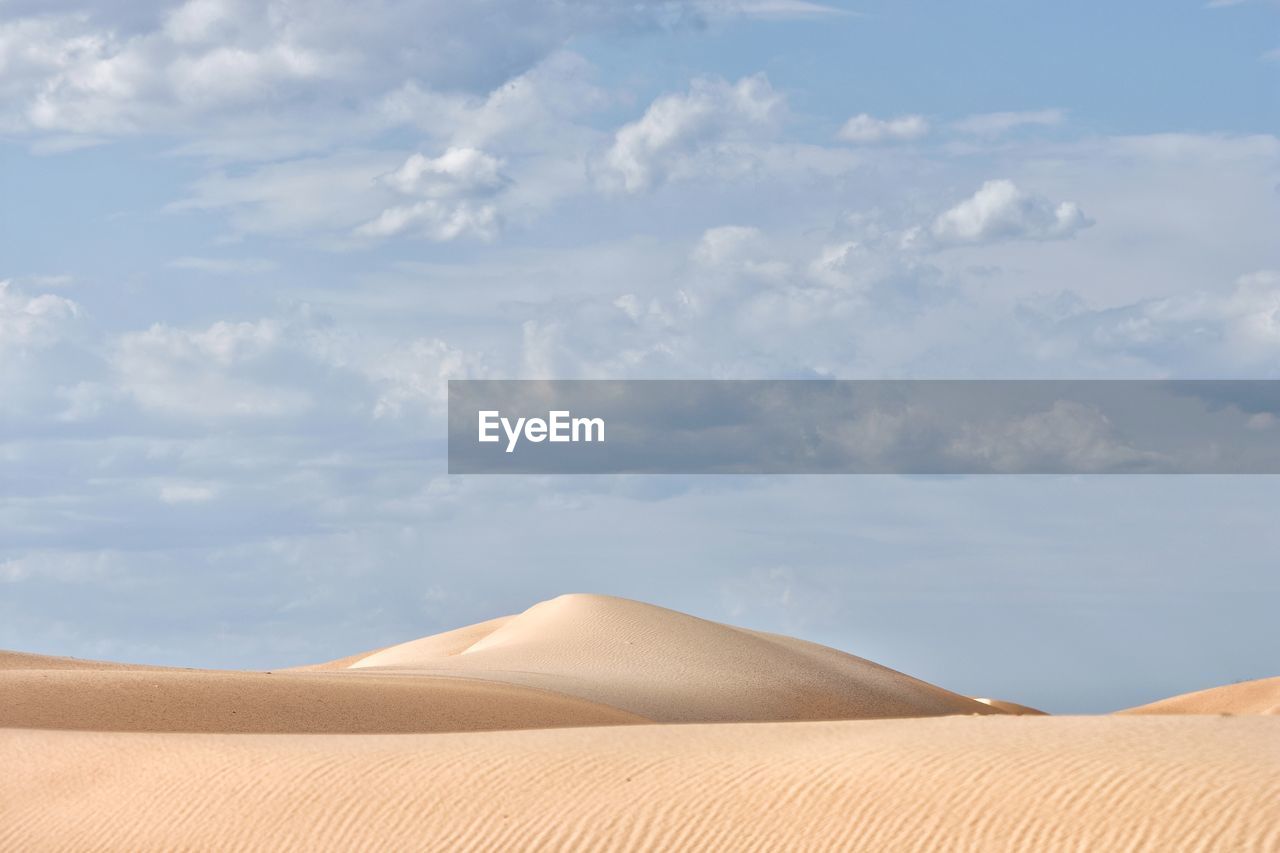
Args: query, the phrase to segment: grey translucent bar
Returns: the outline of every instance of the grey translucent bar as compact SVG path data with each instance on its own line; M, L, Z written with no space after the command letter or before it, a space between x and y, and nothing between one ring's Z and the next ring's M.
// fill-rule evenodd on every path
M448 461L451 474L1075 474L1280 474L1280 380L882 380L453 380L449 382Z

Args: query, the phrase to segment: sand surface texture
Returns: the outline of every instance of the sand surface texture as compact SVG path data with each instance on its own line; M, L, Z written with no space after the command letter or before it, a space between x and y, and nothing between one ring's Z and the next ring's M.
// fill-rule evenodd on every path
M1144 717L1076 718L994 716L814 723L663 725L427 735L262 735L142 734L0 730L6 772L0 775L0 848L13 850L297 849L440 850L594 849L1073 850L1280 850L1280 720L1264 717Z

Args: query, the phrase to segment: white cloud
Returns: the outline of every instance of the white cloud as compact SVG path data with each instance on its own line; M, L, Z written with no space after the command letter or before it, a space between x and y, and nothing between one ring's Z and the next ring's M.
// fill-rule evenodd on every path
M425 406L428 412L438 413L444 410L447 400L447 380L473 377L478 371L464 352L439 339L417 339L403 346L399 346L375 360L370 360L363 369L366 376L379 387L379 393L372 411L374 418L398 417L412 406Z
M1218 377L1224 371L1275 376L1280 367L1280 271L1264 270L1242 276L1226 292L1206 290L1160 298L1107 310L1078 312L1060 320L1051 332L1072 342L1077 359L1084 353L1112 361L1119 357L1137 358L1165 373Z
M197 139L282 115L331 132L332 116L352 116L409 81L432 90L482 92L531 68L574 36L602 30L637 30L692 25L707 16L698 3L664 0L619 4L600 0L571 4L526 3L521 0L497 0L484 16L465 5L441 0L377 0L356 6L341 0L191 0L181 3L142 0L128 4L66 3L38 15L18 12L0 25L0 129L18 133L105 136L143 132L169 133ZM816 10L808 4L784 3L795 15Z
M882 260L859 241L848 240L823 246L808 267L810 277L830 287L849 289L866 289L883 270Z
M298 414L313 405L308 392L282 383L271 384L258 374L264 359L280 348L281 330L273 320L253 322L217 322L204 329L192 330L156 324L145 331L125 334L118 339L111 357L119 387L143 409L175 416L209 420L228 418L276 418Z
M52 294L29 296L13 287L10 280L0 280L0 351L44 347L57 340L63 328L80 313L79 306L70 299Z
M413 229L427 239L435 241L449 241L468 234L484 239L490 239L495 236L499 226L499 216L496 206L485 204L477 204L468 200L459 200L446 203L432 198L415 203L386 209L374 219L357 227L354 233L363 237L390 237Z
M605 167L627 191L634 192L652 188L687 166L695 154L735 141L752 140L777 125L784 108L784 98L775 91L762 73L731 83L719 79L701 78L693 81L687 93L664 95L655 100L640 119L619 129L605 159Z
M707 267L720 267L757 255L764 236L760 229L748 226L727 225L714 227L705 231L694 250L693 257L696 262Z
M504 172L505 160L471 147L450 147L437 157L384 150L353 151L268 164L257 168L228 170L208 175L193 184L187 197L168 206L171 211L203 210L224 211L234 232L291 236L306 239L324 238L325 248L367 246L370 239L410 233L436 242L470 236L488 240L498 234L507 204L529 208L550 203L562 194L582 189L571 181L546 182L538 166L532 169L529 188ZM209 272L213 265L196 262Z
M865 113L852 117L843 125L838 134L839 139L857 143L875 143L889 141L909 141L924 137L929 131L929 122L921 115L906 115L885 119L879 119Z
M483 238L493 238L500 222L497 206L482 200L492 198L511 181L502 172L502 161L475 148L451 148L437 158L428 158L418 152L410 156L401 167L383 178L383 183L400 195L418 200L386 208L375 218L359 226L355 231L359 236L388 237L413 229L429 239L443 241L469 234Z
M1093 223L1074 202L1053 203L1043 197L1021 190L1009 179L988 180L974 195L938 216L931 225L931 235L940 243L946 245L980 243L1003 240L1047 240L1068 238Z
M411 79L379 99L374 108L380 122L395 125L408 125L445 146L486 148L500 142L506 151L541 153L575 143L585 129L573 123L578 116L611 102L611 96L592 82L593 68L581 55L560 49L524 72L511 78L482 96L454 92L444 93L427 89Z
M959 132L981 136L998 136L1023 127L1049 127L1062 124L1066 116L1065 110L1057 109L1044 109L1046 110L996 112L971 115L952 123L952 127Z
M509 181L501 173L502 164L500 160L474 148L451 148L433 160L417 152L408 158L402 166L383 180L402 194L435 197L450 197L496 191Z

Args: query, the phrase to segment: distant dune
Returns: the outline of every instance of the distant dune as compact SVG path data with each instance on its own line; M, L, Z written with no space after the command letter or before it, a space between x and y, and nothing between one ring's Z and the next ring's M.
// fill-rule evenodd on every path
M423 673L484 678L522 686L541 688L620 708L658 722L770 721L934 716L950 714L993 713L991 707L852 655L792 638L749 631L633 601L596 595L566 595L537 605L519 615L383 649L349 664L360 672Z
M170 732L285 733L404 733L666 722L729 722L906 717L999 712L987 705L836 650L795 639L743 630L633 601L594 595L569 595L538 604L523 613L319 665L265 673L146 667L16 653L0 654L0 690L10 699L0 705L0 727Z
M968 698L860 658L800 640L736 628L636 602L596 595L568 595L518 614L317 665L270 672L231 672L130 665L0 652L0 850L301 849L453 850L558 849L1109 850L1280 850L1280 715L1275 717L1279 678L1187 694L1108 717L1051 717L1015 701Z
M1255 715L1280 715L1280 676L1227 685L1175 696L1119 712L1127 714L1232 714Z

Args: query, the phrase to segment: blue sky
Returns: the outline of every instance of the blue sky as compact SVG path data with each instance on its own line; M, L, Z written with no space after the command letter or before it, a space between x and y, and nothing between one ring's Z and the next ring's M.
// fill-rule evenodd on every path
M1098 710L1273 672L1278 643L1262 604L1277 598L1274 478L709 478L454 479L443 474L444 390L447 378L763 378L794 377L1277 378L1280 354L1280 18L1275 3L815 3L775 0L640 3L236 2L96 4L0 1L0 648L172 663L264 667L333 657L521 609L566 590L614 593L830 643L963 692L1001 695L1058 710Z

